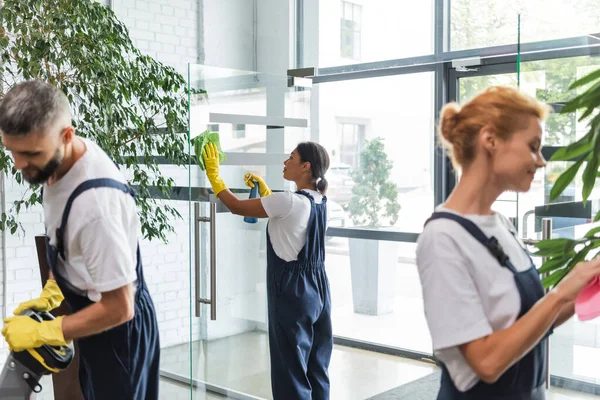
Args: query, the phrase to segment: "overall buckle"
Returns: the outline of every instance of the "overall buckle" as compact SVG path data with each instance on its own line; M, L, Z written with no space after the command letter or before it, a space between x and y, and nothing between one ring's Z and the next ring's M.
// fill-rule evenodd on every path
M492 236L488 241L487 246L489 250L492 254L498 261L501 265L505 265L509 258L503 250L502 246L500 244L496 238Z

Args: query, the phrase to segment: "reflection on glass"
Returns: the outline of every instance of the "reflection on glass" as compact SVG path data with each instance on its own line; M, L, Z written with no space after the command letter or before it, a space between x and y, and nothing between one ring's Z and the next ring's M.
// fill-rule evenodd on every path
M319 122L320 142L328 150L331 160L331 165L326 177L329 183L328 200L345 212L344 226L364 227L402 231L420 232L424 222L433 210L434 202L432 182L433 178L434 123L433 116L433 73L423 73L390 77L354 80L336 83L324 83L319 85Z
M600 9L596 0L578 0L566 2L562 0L451 0L451 50L460 50L510 44L516 44L518 40L517 31L518 19L517 15L521 13L521 42L524 43L581 36L598 33L600 22ZM590 42L600 44L600 40L590 35Z

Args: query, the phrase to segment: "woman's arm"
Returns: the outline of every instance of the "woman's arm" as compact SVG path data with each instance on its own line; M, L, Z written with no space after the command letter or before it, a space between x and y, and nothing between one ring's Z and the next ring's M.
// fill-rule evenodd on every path
M260 198L243 200L238 199L227 187L219 174L219 158L216 146L212 143L207 143L202 151L205 163L206 175L211 184L213 191L218 198L232 213L247 217L264 218L268 217ZM262 193L270 192L261 178L260 180L263 184ZM251 179L259 179L250 174L249 174Z
M492 383L498 380L506 370L520 359L538 343L558 318L566 302L556 291L551 291L524 315L508 328L458 346L461 353L470 366L481 380L487 383Z
M554 323L554 328L556 328L560 326L571 318L575 313L575 304L574 302L570 302L564 306L563 307L559 315L556 320L555 325Z
M589 281L600 274L600 258L587 262L578 263L546 296L541 299L524 315L516 320L512 326L500 331L494 331L481 299L482 293L478 290L476 282L458 244L452 225L445 225L435 220L436 224L429 225L420 236L417 251L417 263L422 285L425 312L435 351L456 347L480 380L490 383L497 381L503 373L532 349L547 333L552 325L558 326L572 315L572 306L577 296Z
M522 357L541 340L552 325L558 326L568 319L573 313L572 308L576 298L580 292L589 282L600 274L600 258L577 264L562 280L558 285L539 301L523 316L508 328L459 346L460 351L481 380L490 383L494 382L511 366Z
M268 216L263 206L260 198L241 200L229 190L225 189L218 194L217 196L222 203L234 214L248 217L263 218L267 218Z

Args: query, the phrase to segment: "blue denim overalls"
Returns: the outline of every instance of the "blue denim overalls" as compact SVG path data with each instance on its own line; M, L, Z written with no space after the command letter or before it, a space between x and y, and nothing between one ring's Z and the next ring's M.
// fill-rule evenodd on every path
M296 193L306 196L310 201L311 209L306 236L306 243L300 252L296 261L286 262L275 254L267 229L267 286L271 372L271 383L274 400L329 400L330 385L328 371L333 345L330 290L325 268L326 200L324 196L321 204L316 204L312 196L303 190Z
M473 387L465 392L460 392L454 384L445 365L441 363L442 374L440 391L437 400L473 400L477 399L504 400L545 400L545 388L547 364L546 359L546 345L548 336L553 332L551 328L544 337L529 352L513 365L495 382L491 384L480 381ZM450 219L458 223L491 252L503 267L508 268L513 274L521 300L520 311L517 318L521 317L531 309L545 294L536 267L531 259L531 267L524 271L517 271L500 245L494 237L488 238L474 222L452 213L444 212L434 212L426 223L432 220L443 218Z
M154 306L144 280L140 251L138 244L136 269L137 287L135 295L135 314L132 320L99 334L77 339L79 344L79 376L83 395L86 400L158 400L160 346L159 348L159 333ZM73 313L77 312L93 304L86 294L69 283L59 269L58 258L65 260L63 234L67 226L70 210L74 200L86 190L103 187L107 187L122 191L126 195L135 196L134 191L126 184L110 179L103 179L86 180L76 188L70 196L65 206L60 227L56 233L56 246L51 245L46 234L46 244L49 264L55 279Z

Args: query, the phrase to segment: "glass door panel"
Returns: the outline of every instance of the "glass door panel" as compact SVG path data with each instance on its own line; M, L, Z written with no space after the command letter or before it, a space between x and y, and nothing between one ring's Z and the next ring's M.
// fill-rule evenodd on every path
M224 398L241 399L271 399L267 325L266 278L266 219L253 223L245 222L243 217L230 213L214 195L205 174L192 157L188 167L188 214L188 228L181 231L181 235L189 234L181 243L187 254L187 279L192 284L184 294L190 301L185 312L188 317L187 330L178 343L165 350L165 368L173 381L191 384L194 399ZM310 81L284 76L195 65L189 65L189 81L191 89L203 89L205 94L190 95L189 126L189 151L194 158L194 138L207 130L219 133L220 143L228 159L221 164L220 174L231 191L241 198L249 197L249 188L244 185L243 176L249 171L262 175L274 192L289 189L282 176L283 162L298 142L309 139Z

